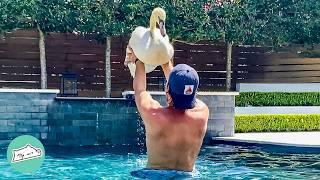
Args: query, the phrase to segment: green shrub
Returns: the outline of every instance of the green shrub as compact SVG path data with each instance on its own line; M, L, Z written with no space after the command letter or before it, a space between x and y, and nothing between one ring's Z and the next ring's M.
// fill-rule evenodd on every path
M273 114L274 115L236 115L235 120L235 130L237 133L244 132L279 132L302 131L320 131L320 114L309 114L297 115L293 114L287 115L281 114L277 115Z
M240 107L249 106L320 106L320 92L297 93L286 93L276 92L272 93L266 92L243 92L238 96L236 96L236 106Z

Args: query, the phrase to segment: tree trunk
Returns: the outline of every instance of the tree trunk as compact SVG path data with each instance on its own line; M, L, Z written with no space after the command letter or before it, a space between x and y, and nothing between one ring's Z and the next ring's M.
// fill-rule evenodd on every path
M47 89L47 76L46 63L46 59L45 42L45 35L44 33L39 26L37 26L39 33L40 38L39 39L39 44L40 58L41 74L41 89Z
M227 56L226 71L226 91L230 91L231 89L231 78L232 80L231 76L232 70L231 71L232 59L232 48L233 44L231 43L227 43Z
M110 64L111 60L111 37L107 37L106 39L105 54L105 75L106 83L105 81L106 92L106 96L107 98L111 97L111 62Z

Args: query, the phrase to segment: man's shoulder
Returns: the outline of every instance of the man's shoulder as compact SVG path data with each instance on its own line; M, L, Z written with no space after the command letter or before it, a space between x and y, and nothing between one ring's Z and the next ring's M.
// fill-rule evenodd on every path
M198 99L197 98L195 106L193 110L194 113L192 113L196 119L200 119L207 120L209 117L209 109L207 105L202 101Z
M144 111L149 112L147 111L152 111L152 109L156 109L160 107L161 107L160 103L152 98L152 97L149 92L145 91L142 91L138 93L135 93L135 100L137 107L138 105L139 111Z
M196 101L195 108L199 108L205 110L209 110L208 106L202 101L200 99L196 99Z

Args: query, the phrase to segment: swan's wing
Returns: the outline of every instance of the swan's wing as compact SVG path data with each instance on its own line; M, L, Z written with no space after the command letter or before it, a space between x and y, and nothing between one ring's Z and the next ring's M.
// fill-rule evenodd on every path
M133 33L129 41L129 45L133 50L137 58L146 64L158 65L167 63L173 56L173 46L170 44L168 36L163 37L161 34L159 29L156 29L154 34L155 36L153 41L150 35L150 29L148 28L149 29L142 27L137 27Z
M129 40L129 44L133 49L136 45L137 46L146 42L150 37L150 30L144 27L140 26L138 27L133 31Z
M157 65L155 65L145 64L145 69L146 73L149 73L156 69Z
M165 41L169 42L169 36L167 34L164 38Z
M143 27L139 26L141 27L138 27L133 31L130 39L128 44L133 50L138 59L143 59L142 62L145 58L144 57L146 53L150 48L151 37L150 36L150 30L147 28Z

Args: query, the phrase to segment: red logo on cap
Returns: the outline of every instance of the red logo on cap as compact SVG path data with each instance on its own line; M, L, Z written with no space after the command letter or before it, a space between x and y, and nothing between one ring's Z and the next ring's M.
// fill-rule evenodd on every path
M194 85L185 85L184 94L185 95L189 95L193 94Z

